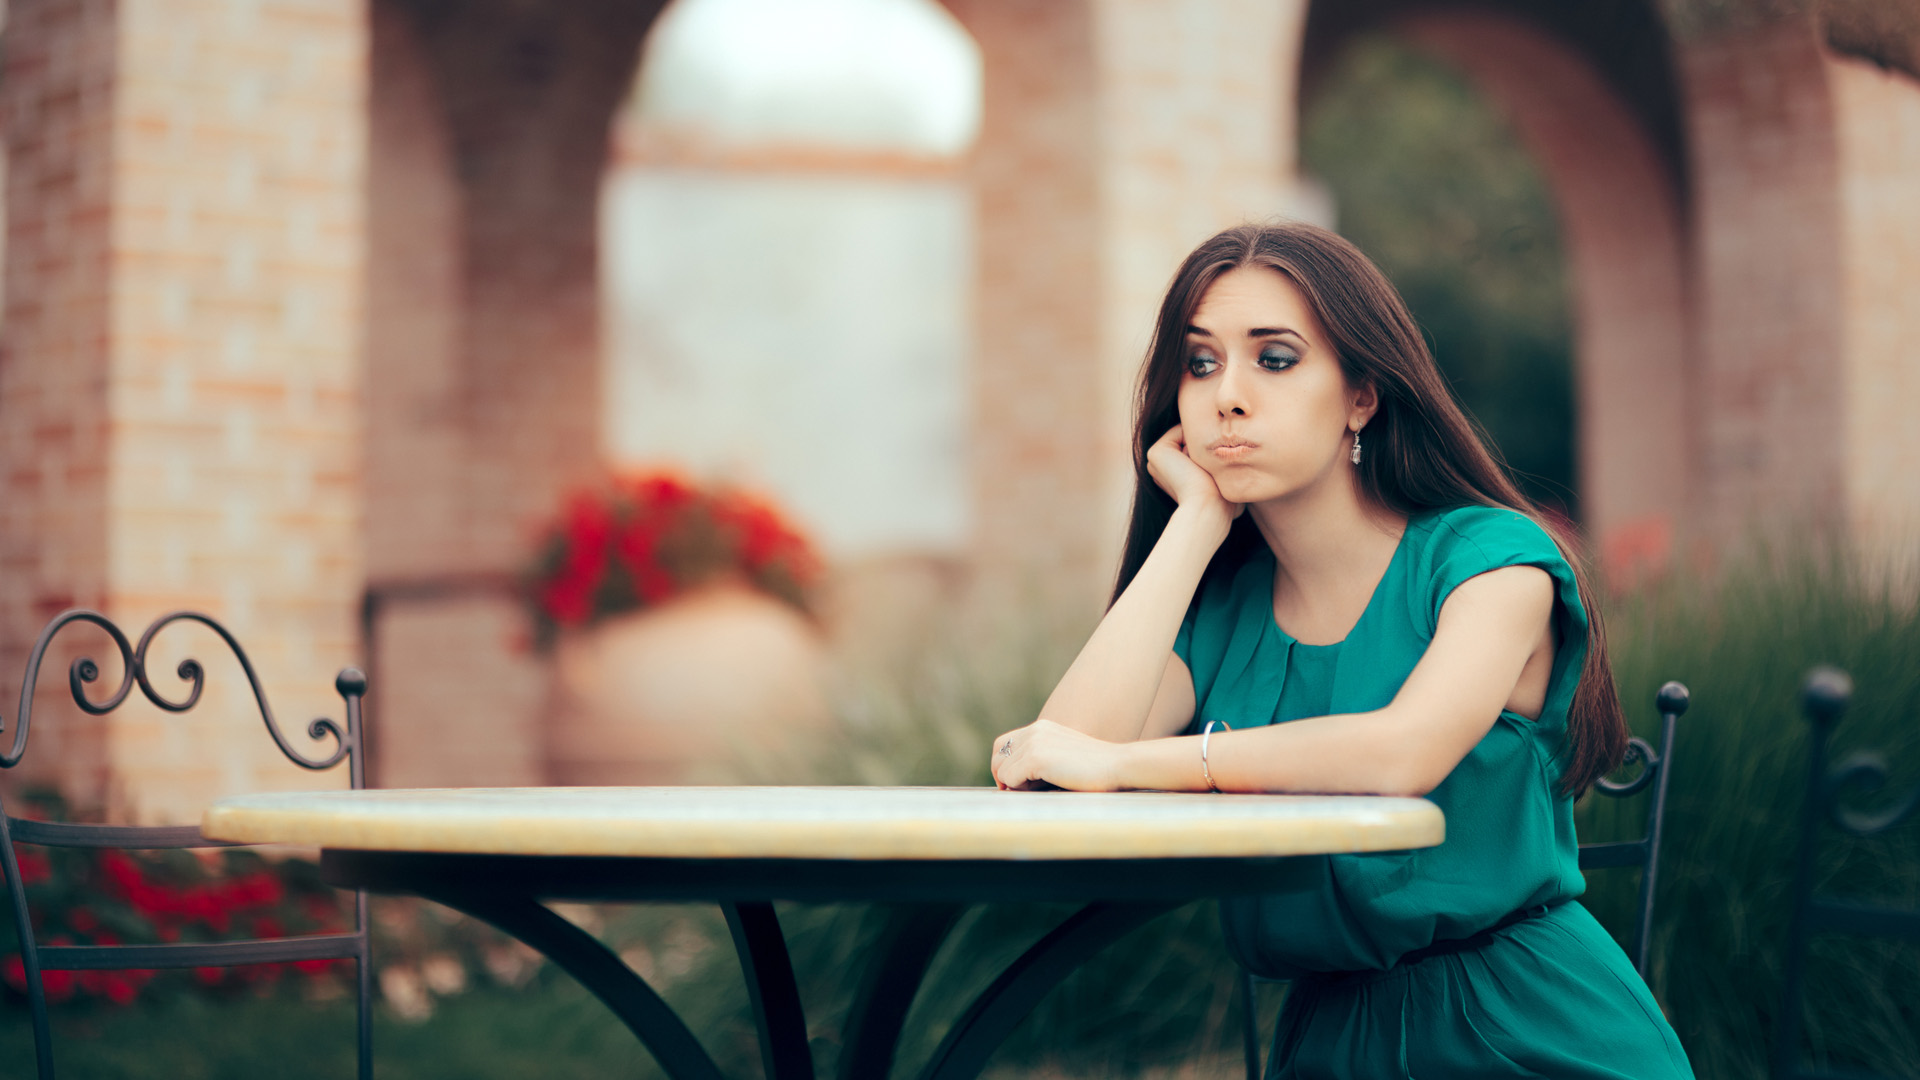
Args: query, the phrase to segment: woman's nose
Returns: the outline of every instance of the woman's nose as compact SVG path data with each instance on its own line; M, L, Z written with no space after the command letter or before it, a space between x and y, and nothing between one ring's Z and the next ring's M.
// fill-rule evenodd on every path
M1245 395L1244 375L1237 364L1230 362L1223 364L1220 378L1216 385L1216 406L1222 416L1234 415L1243 416L1247 414L1249 402Z

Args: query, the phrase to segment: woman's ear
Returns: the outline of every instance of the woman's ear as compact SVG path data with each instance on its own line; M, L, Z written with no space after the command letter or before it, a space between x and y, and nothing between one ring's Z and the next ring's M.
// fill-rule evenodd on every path
M1352 391L1349 412L1349 430L1358 431L1366 425L1377 411L1379 406L1379 397L1372 383L1362 383Z

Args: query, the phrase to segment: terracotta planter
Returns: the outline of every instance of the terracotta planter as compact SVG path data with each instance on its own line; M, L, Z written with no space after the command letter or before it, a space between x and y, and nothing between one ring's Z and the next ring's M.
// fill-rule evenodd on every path
M789 606L744 586L728 584L705 588L669 603L562 635L555 652L555 693L544 731L550 782L569 785L630 785L708 782L736 774L743 760L764 770L771 759L798 760L782 753L782 744L817 732L829 715L825 690L825 647L817 629Z

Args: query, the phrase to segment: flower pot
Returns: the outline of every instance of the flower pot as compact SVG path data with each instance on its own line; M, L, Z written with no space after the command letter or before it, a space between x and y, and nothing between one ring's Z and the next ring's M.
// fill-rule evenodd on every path
M601 621L590 628L563 632L555 651L555 691L545 730L549 779L563 785L632 785L716 782L739 777L743 768L763 776L773 760L804 770L804 742L828 721L825 645L817 629L790 606L743 585L728 583L700 589L659 606Z

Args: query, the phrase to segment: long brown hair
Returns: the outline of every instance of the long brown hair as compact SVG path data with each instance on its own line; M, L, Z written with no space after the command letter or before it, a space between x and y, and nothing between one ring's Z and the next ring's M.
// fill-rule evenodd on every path
M1452 396L1403 300L1381 272L1350 242L1329 231L1302 223L1233 227L1206 241L1184 261L1165 296L1138 387L1133 448L1136 478L1126 547L1113 595L1115 601L1138 572L1169 521L1176 504L1147 473L1146 454L1154 442L1179 422L1177 398L1186 359L1186 329L1204 293L1223 273L1236 268L1265 267L1282 273L1301 291L1325 329L1349 386L1372 386L1380 406L1364 429L1366 450L1357 472L1362 495L1401 515L1468 505L1500 506L1525 514L1547 530L1573 570L1589 626L1586 655L1570 708L1562 754L1561 793L1575 796L1621 763L1629 734L1612 680L1600 610L1577 544L1560 522L1544 514L1520 491ZM1242 514L1215 555L1206 576L1229 572L1264 543L1248 515Z

